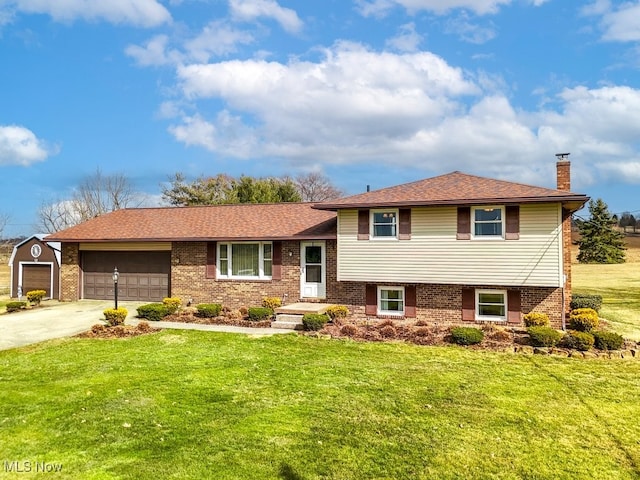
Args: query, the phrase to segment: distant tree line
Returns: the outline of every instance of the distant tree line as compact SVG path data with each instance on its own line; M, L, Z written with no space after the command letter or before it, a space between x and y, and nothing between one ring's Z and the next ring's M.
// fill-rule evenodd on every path
M638 225L638 222L634 215L629 212L625 212L618 218L616 214L612 217L618 222L617 225L622 228L625 233L628 229L636 233L636 229Z
M163 201L172 206L182 206L251 203L317 202L335 199L344 194L323 175L318 173L310 173L293 178L287 177L273 177L259 178L243 175L237 178L223 174L207 177L203 176L188 182L183 174L177 172L170 180L169 186L161 186ZM70 198L63 198L43 203L40 207L37 216L37 231L45 233L53 233L70 227L103 214L123 208L139 207L145 202L146 198L137 193L131 180L123 174L105 175L98 169L95 173L84 178L74 190ZM0 238L9 218L9 215L0 215Z

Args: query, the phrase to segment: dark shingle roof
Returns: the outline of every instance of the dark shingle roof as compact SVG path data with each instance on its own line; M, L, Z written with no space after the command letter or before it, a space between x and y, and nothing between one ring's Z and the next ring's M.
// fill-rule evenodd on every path
M523 203L562 202L567 208L578 209L588 200L587 196L570 192L527 185L511 182L470 175L456 171L448 174L396 186L390 187L326 202L315 204L315 208L326 210L335 210L349 208L368 208L392 206L464 205L469 205L489 203Z
M76 242L107 241L170 241L225 240L330 239L336 237L336 213L314 209L311 203L279 203L277 204L244 204L186 207L143 208L118 210L95 218L47 237L47 241Z

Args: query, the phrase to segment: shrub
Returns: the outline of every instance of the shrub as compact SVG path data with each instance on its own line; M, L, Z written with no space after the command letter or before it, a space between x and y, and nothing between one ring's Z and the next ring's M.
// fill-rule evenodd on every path
M248 315L248 308L246 307L240 307L239 310L240 313L244 316Z
M121 307L116 309L110 308L103 311L106 320L110 327L111 326L122 325L124 322L129 311L125 308Z
M272 310L274 310L282 306L282 303L281 298L277 297L265 297L262 301L262 307L268 308Z
M611 332L597 331L592 333L595 339L595 347L601 350L619 350L622 346L624 342L624 338L618 334Z
M594 336L588 332L574 331L568 331L562 338L559 344L564 347L574 349L581 351L588 351L594 344Z
M382 328L386 326L390 326L395 327L395 324L393 320L389 319L386 319L377 324L378 328Z
M419 326L421 327L416 328L414 332L415 335L419 337L426 337L431 335L431 330L427 327L423 326Z
M222 309L222 305L215 303L203 303L196 306L197 311L196 316L206 318L211 318L219 316Z
M390 325L386 325L380 329L380 335L385 338L391 338L395 337L397 332L395 327Z
M177 297L166 297L168 298L164 298L162 303L164 304L170 314L176 313L180 308L182 305L181 299Z
M316 331L321 330L324 326L329 320L328 315L324 314L306 313L303 317L302 321L305 330L310 331Z
M9 313L17 311L26 308L27 302L21 301L14 301L12 302L8 302L6 305L6 311Z
M590 308L598 312L600 311L602 304L602 295L579 294L573 293L570 304L570 309L572 310L584 308Z
M550 326L550 322L549 317L546 313L536 312L530 312L525 314L523 318L526 327L541 326Z
M529 334L531 342L533 346L544 347L548 347L555 346L559 342L562 337L562 333L550 327L542 326L535 326L527 328L527 333Z
M152 321L159 321L170 313L168 309L163 303L152 303L143 305L137 308L138 317L143 318Z
M597 328L599 323L598 313L594 309L588 308L579 308L571 311L569 321L569 328L573 330L588 332Z
M35 305L39 305L46 294L46 290L34 290L27 292L27 300L31 303Z
M273 315L273 311L271 308L263 307L250 307L248 310L248 317L249 321L261 321L269 319Z
M155 329L151 327L149 323L145 321L140 321L136 327L136 331L137 330L142 333L147 333L151 332Z
M350 324L346 324L348 325L345 325L340 328L340 332L342 335L349 336L353 336L357 334L358 330L357 326Z
M92 333L97 334L99 334L105 331L106 329L104 325L102 324L94 324L91 328Z
M349 311L347 307L343 305L332 305L327 308L326 313L332 321L343 319L347 317L349 313Z
M453 327L450 332L453 343L460 345L472 345L480 343L484 339L484 334L481 329L470 327Z

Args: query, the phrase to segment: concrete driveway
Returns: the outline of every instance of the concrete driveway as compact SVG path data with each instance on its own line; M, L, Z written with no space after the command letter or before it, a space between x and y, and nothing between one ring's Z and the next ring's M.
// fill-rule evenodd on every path
M65 302L49 301L43 302L42 307L36 308L30 310L0 315L0 350L10 349L51 339L72 336L90 329L91 326L104 320L103 311L108 308L113 308L113 301L89 300L83 300L76 302ZM128 320L136 315L136 308L142 303L136 302L119 302L119 306L129 309Z

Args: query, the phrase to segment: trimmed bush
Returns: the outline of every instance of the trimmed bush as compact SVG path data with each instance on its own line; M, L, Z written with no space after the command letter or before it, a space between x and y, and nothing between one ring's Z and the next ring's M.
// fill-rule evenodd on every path
M540 326L536 326L534 327L530 327L527 329L531 342L532 346L545 347L550 347L554 346L559 342L563 335L562 333L550 327Z
M594 344L595 339L593 335L587 332L575 331L568 331L562 338L559 344L561 347L569 348L581 351L588 351Z
M176 297L166 297L168 298L164 298L162 303L166 306L169 313L170 314L176 313L181 307L182 306L182 302L180 298Z
M271 308L263 307L250 307L248 310L248 317L249 321L256 321L254 322L266 320L273 316L273 311Z
M27 302L23 301L14 301L12 302L8 302L6 305L6 311L9 313L21 310L26 308Z
M46 290L34 290L27 292L27 300L31 303L35 305L39 305L46 294Z
M146 319L152 321L159 321L169 314L168 308L162 303L152 303L143 305L137 308L138 317Z
M598 313L594 309L588 308L579 308L581 309L572 310L570 314L569 323L569 328L573 330L588 332L597 328L599 324L599 320Z
M349 313L349 311L347 307L343 305L332 305L326 309L326 313L332 321L343 319L347 317Z
M303 317L302 321L305 330L310 331L316 331L321 330L324 326L329 320L328 315L322 314L306 313Z
M613 332L597 331L593 333L595 341L595 348L602 350L620 350L624 343L624 338L620 335Z
M550 326L550 322L549 317L546 313L536 312L530 312L522 316L526 327L541 326Z
M589 308L599 312L601 308L602 304L602 295L580 294L573 293L570 304L570 309L572 310L585 308Z
M450 333L453 343L460 345L471 345L478 344L483 341L484 336L484 332L478 328L470 327L455 327L451 329Z
M117 309L110 308L103 311L106 320L110 327L111 326L122 325L127 317L128 311L126 308L121 307Z
M215 303L203 303L196 306L197 311L196 316L206 318L211 318L219 316L222 309L222 305Z
M265 297L262 301L262 307L268 308L272 310L274 310L282 306L282 302L280 297Z

